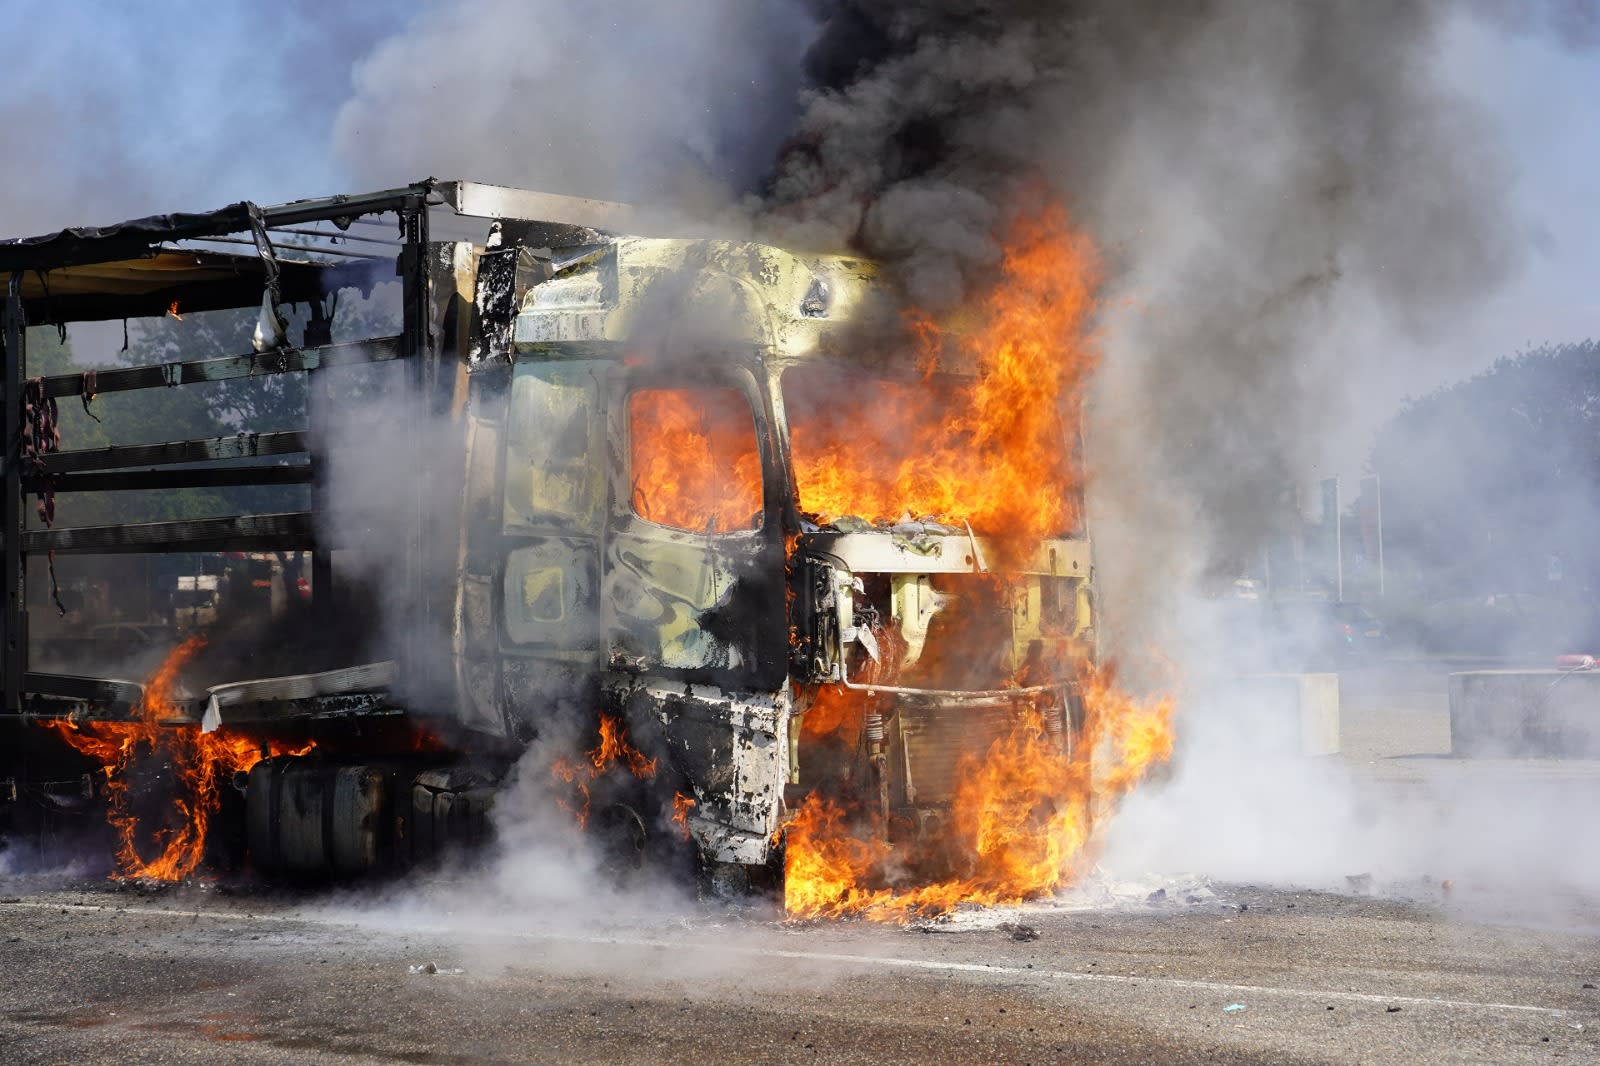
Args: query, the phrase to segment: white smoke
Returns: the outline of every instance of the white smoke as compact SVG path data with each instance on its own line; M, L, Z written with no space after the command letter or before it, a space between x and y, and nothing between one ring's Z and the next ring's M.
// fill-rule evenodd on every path
M414 180L428 173L604 199L717 206L758 177L784 135L800 77L799 62L812 32L810 22L796 4L709 0L656 3L645 0L608 0L580 5L512 0L460 0L428 6L406 29L383 42L354 68L355 94L342 106L334 127L333 147L362 181Z

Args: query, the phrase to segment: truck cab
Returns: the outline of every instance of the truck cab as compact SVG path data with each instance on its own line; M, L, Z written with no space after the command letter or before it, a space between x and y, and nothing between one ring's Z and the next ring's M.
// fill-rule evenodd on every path
M1061 746L1073 742L1074 665L1094 657L1090 545L1082 530L1005 545L940 515L845 513L823 500L839 481L868 480L875 422L898 425L907 403L963 387L960 377L864 354L882 283L873 264L856 258L713 240L620 238L544 258L509 248L521 268L497 271L499 293L479 285L474 304L506 318L500 347L480 347L472 364L466 513L493 515L499 527L468 549L460 604L462 685L489 718L490 707L531 729L556 706L597 707L621 716L647 749L667 752L679 794L693 798L687 826L706 861L752 867L769 862L786 818L812 790L838 795L890 837L935 837L963 758L978 756L1023 713L1035 713Z

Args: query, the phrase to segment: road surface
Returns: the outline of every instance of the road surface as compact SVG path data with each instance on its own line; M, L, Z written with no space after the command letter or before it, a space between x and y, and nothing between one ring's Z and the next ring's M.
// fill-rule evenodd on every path
M1211 881L1201 874L1120 882L1103 875L1049 905L967 913L901 928L864 922L788 923L767 904L698 903L652 887L615 896L584 888L542 897L535 884L559 871L559 857L517 870L379 888L292 895L200 884L155 890L62 874L0 877L0 1063L694 1063L1400 1063L1600 1063L1600 891L1552 891L1529 907L1516 896L1427 877L1375 882L1356 872L1334 892ZM1441 681L1410 672L1404 682L1367 677L1348 687L1343 764L1381 796L1413 794L1435 779L1487 771L1441 757ZM1518 795L1556 787L1594 795L1596 767L1555 761L1508 768Z

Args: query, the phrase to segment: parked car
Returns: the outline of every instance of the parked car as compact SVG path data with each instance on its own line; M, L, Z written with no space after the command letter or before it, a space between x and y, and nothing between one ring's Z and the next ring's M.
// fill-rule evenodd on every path
M88 636L91 640L129 645L130 649L156 645L168 645L172 643L172 632L169 626L158 623L116 622L93 625L88 630Z
M1593 607L1587 603L1522 592L1488 592L1439 600L1424 608L1419 619L1420 636L1428 649L1442 653L1469 653L1493 655L1544 654L1571 651L1589 651L1589 639L1593 630Z
M1387 654L1390 646L1387 632L1381 620L1362 604L1345 601L1306 599L1274 601L1273 612L1280 662L1284 668L1311 669L1331 669L1375 660Z

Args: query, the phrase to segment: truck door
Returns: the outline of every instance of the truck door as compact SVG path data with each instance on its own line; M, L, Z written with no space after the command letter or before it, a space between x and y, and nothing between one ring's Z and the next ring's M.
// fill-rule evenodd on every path
M604 391L609 362L589 360L556 360L518 363L513 374L506 432L501 549L501 641L505 656L507 693L513 705L526 707L557 696L550 687L563 676L577 680L591 675L601 662L599 561L606 509Z
M619 376L611 391L613 501L602 582L603 616L612 668L717 685L727 691L768 691L780 687L786 674L783 554L778 502L781 491L755 376L739 367L687 374L634 368Z

